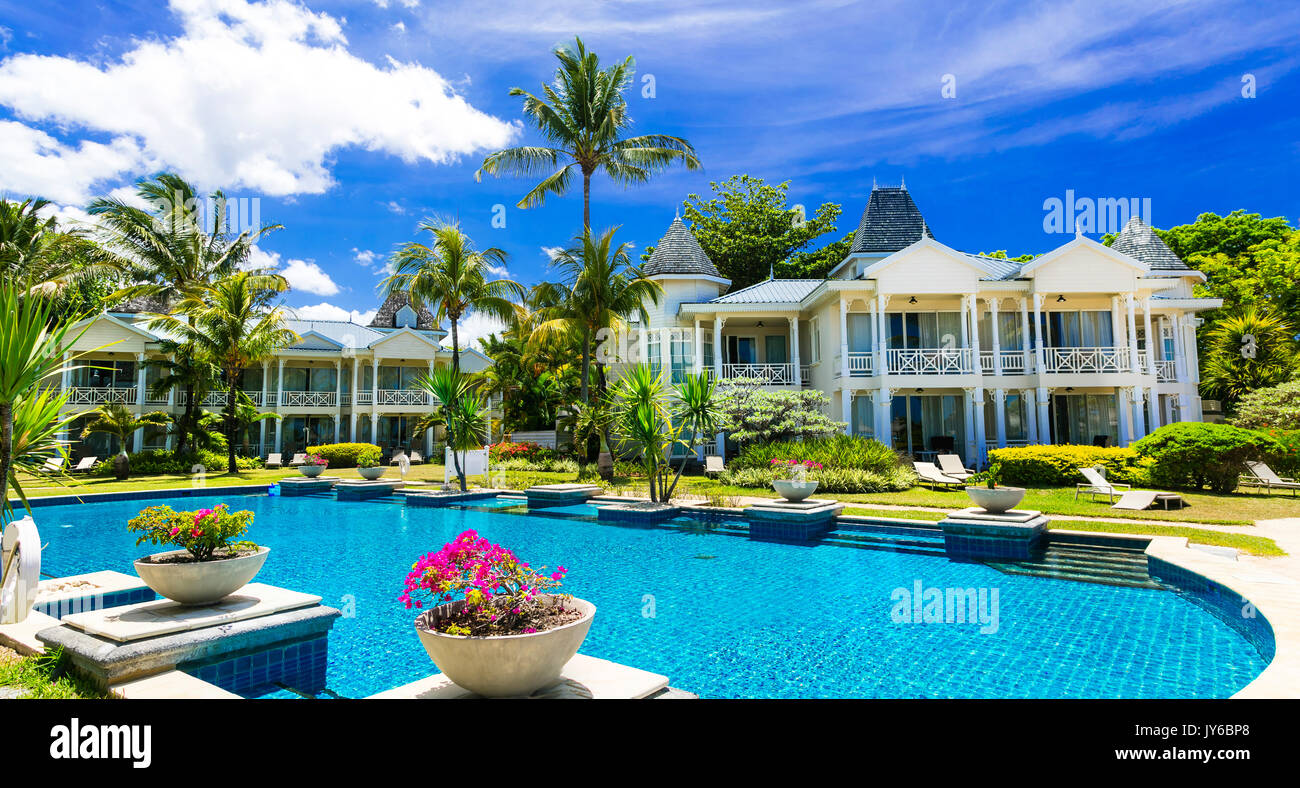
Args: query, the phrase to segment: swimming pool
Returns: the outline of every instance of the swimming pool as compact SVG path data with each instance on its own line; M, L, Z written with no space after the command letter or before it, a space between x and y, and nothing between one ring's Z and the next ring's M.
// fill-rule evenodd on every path
M151 551L125 532L125 521L153 502L191 511L224 502L257 515L248 537L273 549L258 581L321 595L325 604L346 610L329 635L328 690L342 697L362 697L428 676L435 670L412 630L413 613L396 601L410 563L471 527L535 565L567 566L565 590L595 603L599 610L582 652L667 675L673 686L708 697L1058 698L1209 698L1230 696L1264 670L1266 658L1203 603L1171 590L1111 586L1008 574L986 565L954 562L935 551L864 549L839 544L795 545L754 541L728 528L683 521L659 528L594 522L592 507L568 507L539 514L514 513L502 500L486 502L483 509L406 508L400 498L344 503L324 494L299 497L219 495L37 507L34 515L48 546L42 555L43 571L56 576L111 569L132 574L132 560ZM921 589L971 588L997 592L996 631L978 623L898 623L900 590L910 591Z

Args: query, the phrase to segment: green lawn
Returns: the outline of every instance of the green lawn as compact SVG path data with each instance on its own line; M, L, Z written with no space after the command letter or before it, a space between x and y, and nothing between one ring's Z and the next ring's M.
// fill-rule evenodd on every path
M68 671L69 666L61 651L35 656L23 656L7 648L0 647L0 687L17 690L21 698L46 699L110 698L115 696L98 690L89 682Z

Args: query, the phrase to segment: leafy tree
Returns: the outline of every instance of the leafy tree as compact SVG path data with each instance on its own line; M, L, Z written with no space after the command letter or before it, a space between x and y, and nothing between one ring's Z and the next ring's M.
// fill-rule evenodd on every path
M797 253L775 267L776 278L825 279L831 270L848 256L856 231L850 231L839 240L832 242L817 250Z
M211 446L203 422L204 414L200 406L212 389L216 386L220 371L210 359L201 354L193 343L164 338L158 343L162 354L160 358L150 359L145 363L160 370L160 374L150 387L151 396L162 399L175 389L182 395L183 411L173 416L173 427L177 440L175 452L178 456L187 454L187 444L192 454Z
M1201 389L1206 395L1221 399L1230 410L1242 396L1255 390L1274 386L1289 380L1300 370L1300 358L1297 354L1294 328L1269 308L1250 306L1220 319L1205 337L1206 352L1203 362Z
M833 420L824 413L830 401L824 392L812 389L796 391L765 391L744 381L735 380L724 382L722 411L718 426L733 440L741 444L824 437L843 431L847 425Z
M17 202L0 199L0 278L29 282L29 292L51 299L55 305L51 318L69 317L73 320L101 309L104 297L115 290L120 272L119 266L101 254L97 246L78 229L64 230L54 216L42 217L39 213L50 204L40 199Z
M1300 378L1276 386L1258 389L1242 396L1237 402L1234 414L1230 420L1232 424L1243 428L1256 429L1300 430Z
M83 429L82 434L83 439L93 433L106 433L118 439L120 451L114 460L115 477L119 480L126 480L130 474L130 465L128 451L128 444L137 430L147 426L162 426L168 423L170 417L164 412L147 413L138 416L125 406L118 403L114 403L101 406L91 414L91 419Z
M1149 468L1151 479L1157 486L1197 489L1207 486L1215 493L1228 493L1235 489L1246 462L1266 459L1282 451L1282 447L1276 440L1265 434L1228 425L1193 422L1178 422L1160 428L1133 444L1132 448L1142 457L1149 458L1152 462Z
M983 256L998 259L1005 259L1014 262L1018 262L1022 263L1031 261L1039 255L1032 254L1024 254L1014 257L1009 257L1007 250L997 250L993 252L982 253Z
M691 193L683 204L683 217L688 221L697 240L725 278L732 280L732 289L739 289L763 280L779 265L808 246L814 240L836 229L835 223L841 212L840 206L833 203L823 203L812 217L801 217L799 211L787 205L788 181L773 186L756 177L736 174L722 183L710 182L715 197L707 200ZM800 258L799 267L811 269L825 258ZM654 249L653 245L646 249L641 259L648 260Z
M1207 281L1196 287L1197 295L1223 298L1225 308L1219 315L1247 306L1271 307L1292 326L1300 326L1300 231L1296 231L1281 239L1271 238L1249 248L1243 254L1231 255L1221 252L1194 255L1188 262L1206 275Z
M434 240L432 246L412 241L400 247L393 257L393 273L381 284L387 294L397 291L407 292L413 306L430 308L439 324L444 319L449 320L453 347L453 369L460 371L458 325L470 311L478 312L503 320L511 320L517 309L511 298L522 298L525 290L517 283L508 279L488 279L493 268L505 266L505 252L495 247L479 251L475 249L470 238L456 224L426 220L420 223L419 230L429 232Z
M1175 254L1186 261L1194 256L1220 254L1232 257L1244 256L1252 247L1270 240L1285 240L1293 231L1285 217L1263 219L1260 214L1248 214L1241 208L1225 216L1219 216L1213 213L1201 213L1194 223L1172 227L1164 231L1156 230L1157 235L1166 243Z
M666 384L666 375L647 364L641 364L627 370L614 386L610 410L612 425L623 445L638 447L648 479L651 500L666 503L670 500L687 462L685 453L675 474L670 463L672 448L679 446L688 452L696 446L701 436L716 431L719 415L719 405L713 380L707 373L687 375L683 383L674 390Z
M517 203L521 209L542 205L548 194L566 194L576 173L581 176L583 188L583 230L590 230L590 187L592 175L599 170L624 187L642 183L678 162L691 171L702 167L691 144L681 137L659 134L624 137L632 123L623 93L632 80L634 60L630 55L621 63L602 69L596 54L587 51L579 37L573 46L562 46L553 51L560 64L552 84L543 85L541 98L515 86L508 95L524 97L523 112L549 145L510 148L490 154L476 173L477 180L485 173L497 176L507 173L522 177L546 176Z

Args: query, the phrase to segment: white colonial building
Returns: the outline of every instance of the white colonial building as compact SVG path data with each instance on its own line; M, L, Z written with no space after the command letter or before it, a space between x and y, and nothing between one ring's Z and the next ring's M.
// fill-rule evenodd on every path
M989 448L1037 443L1127 445L1167 422L1201 420L1196 339L1197 313L1221 306L1221 300L1193 297L1193 285L1205 277L1185 265L1139 218L1130 219L1110 248L1080 235L1025 264L959 251L937 241L906 188L873 188L847 257L823 280L770 279L733 292L682 221L675 219L643 269L664 288L665 298L655 307L640 347L653 364L667 361L675 372L711 370L718 378L751 378L773 388L812 387L828 393L834 418L847 422L850 433L874 437L918 458L953 449L970 463L981 464Z
M243 438L241 449L250 454L302 452L309 445L355 440L376 443L388 451L399 448L432 451L433 431L413 435L414 420L432 410L433 401L412 382L434 368L451 364L451 351L440 344L447 332L436 325L428 309L414 310L403 293L390 295L369 324L324 320L288 320L287 325L300 339L246 372L240 387L261 410L281 414L281 419L263 421ZM185 392L176 389L162 396L151 395L152 384L164 373L159 366L148 362L163 360L160 334L148 328L148 314L157 304L125 303L79 324L73 331L85 330L71 351L91 353L78 362L84 366L66 373L60 384L69 391L67 413L83 412L110 402L121 403L139 413L156 411L181 412ZM105 458L118 450L115 439L101 433L79 438L85 418L77 419L67 436L75 457L90 454ZM172 437L163 429L146 428L137 432L129 449L170 448ZM482 370L491 362L475 350L461 352L461 367L468 371ZM226 399L223 391L213 391L202 402L205 410L219 412Z

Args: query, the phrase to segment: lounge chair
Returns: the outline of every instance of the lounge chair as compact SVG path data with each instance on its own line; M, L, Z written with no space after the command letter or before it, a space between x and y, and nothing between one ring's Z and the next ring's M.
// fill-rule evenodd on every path
M83 473L91 471L99 459L95 456L84 456L79 461L77 465L69 470L69 473Z
M424 459L419 452L412 450L408 456L409 464L420 464L424 463Z
M37 472L43 474L53 474L62 472L67 461L65 457L59 456L47 459L44 465L37 469Z
M1177 503L1180 509L1187 505L1183 498L1176 493L1142 490L1130 490L1122 494L1117 502L1111 505L1111 509L1132 510L1146 510L1158 502L1162 504L1164 509L1168 510L1170 503Z
M964 481L976 473L975 471L964 467L964 464L959 456L955 454L939 454L937 458L939 469L944 475Z
M294 453L289 464L292 468L306 464L306 453Z
M265 465L266 468L279 468L283 466L282 453L269 453Z
M1096 495L1106 495L1109 503L1114 503L1117 497L1122 495L1122 491L1127 491L1132 489L1131 485L1114 483L1109 482L1104 478L1096 467L1077 468L1087 481L1076 485L1075 500L1081 493L1088 494L1094 501Z
M406 458L409 464L410 459L405 452L400 450L393 455L390 460L390 465L395 465L399 464L402 458Z
M706 476L715 476L722 472L725 468L724 457L716 455L708 455L705 459L705 465L704 472Z
M916 461L913 465L921 483L930 485L932 489L937 489L941 486L946 487L956 486L961 487L965 486L965 481L942 473L934 463Z
M1270 494L1273 489L1290 490L1294 496L1300 488L1300 481L1286 477L1280 477L1265 462L1246 462L1248 473L1242 475L1239 482L1240 486L1262 488L1266 489Z

